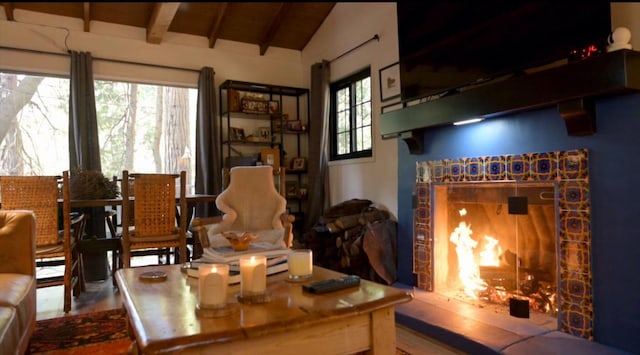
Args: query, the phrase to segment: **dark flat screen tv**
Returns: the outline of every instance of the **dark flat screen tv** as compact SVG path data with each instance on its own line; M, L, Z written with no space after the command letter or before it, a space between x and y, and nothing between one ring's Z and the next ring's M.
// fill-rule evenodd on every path
M450 92L455 89L483 82L491 79L570 58L573 50L579 53L593 45L599 51L605 48L607 38L611 31L610 2L593 2L561 1L552 2L492 1L397 1L401 95L403 100L412 99Z

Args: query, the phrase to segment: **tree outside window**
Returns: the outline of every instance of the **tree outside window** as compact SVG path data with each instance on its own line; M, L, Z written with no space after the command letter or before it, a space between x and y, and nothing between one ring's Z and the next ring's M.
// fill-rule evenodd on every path
M120 176L124 169L136 172L176 173L186 169L189 183L188 192L193 192L195 165L190 153L195 145L195 122L197 90L188 88L98 80L94 82L103 174L108 177ZM2 159L0 165L0 175L57 175L69 168L68 137L69 79L65 78L20 74L0 73L0 155Z

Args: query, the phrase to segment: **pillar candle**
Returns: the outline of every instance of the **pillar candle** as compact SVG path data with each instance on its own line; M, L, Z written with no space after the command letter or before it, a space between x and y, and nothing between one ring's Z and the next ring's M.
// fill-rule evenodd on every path
M245 256L240 258L239 263L240 261L241 287L241 295L254 294L263 294L266 290L266 257L263 255L259 255L255 256Z
M288 257L288 262L289 274L298 277L311 275L313 266L312 257L312 251L309 249L298 249L291 252Z
M229 265L225 264L204 264L199 266L198 270L199 278L199 303L201 307L223 307L226 303L229 272Z

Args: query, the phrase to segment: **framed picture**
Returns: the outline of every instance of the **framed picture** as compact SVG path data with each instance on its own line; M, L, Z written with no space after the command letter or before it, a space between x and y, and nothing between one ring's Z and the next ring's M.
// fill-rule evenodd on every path
M396 62L379 70L380 90L381 97L381 101L384 101L395 98L400 96L401 92L400 85L400 69L399 62Z
M270 141L271 137L270 128L268 127L259 127L258 130L258 136L261 142L262 141L266 141L264 142Z
M301 157L296 157L298 158L293 158L291 168L294 171L302 171L306 170L306 159Z
M298 185L296 181L286 181L286 196L289 197L298 197Z
M265 148L261 150L261 160L263 165L270 165L274 167L275 168L279 169L280 165L280 152L278 148Z
M290 121L286 121L286 128L291 131L301 131L302 129L302 125L300 120L288 120Z
M270 114L274 114L279 113L279 101L277 101L271 100L273 101L269 101L269 112Z
M246 138L245 137L244 129L235 127L230 127L230 139L233 141L242 141Z

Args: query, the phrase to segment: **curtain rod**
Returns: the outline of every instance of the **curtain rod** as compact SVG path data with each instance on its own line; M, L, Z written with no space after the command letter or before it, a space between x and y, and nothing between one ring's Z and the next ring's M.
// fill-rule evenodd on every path
M152 67L166 69L186 71L199 73L201 70L194 69L177 67L155 64L141 63L129 61L113 59L94 57L93 56L92 60L104 61L118 63L136 65ZM63 53L43 51L39 50L28 49L0 46L0 50L10 50L41 54L63 56L67 57L70 55L67 53Z
M374 40L375 40L379 41L379 37L376 33L373 37L367 40L353 48L341 54L333 59L329 61L330 63L352 52L357 49Z

